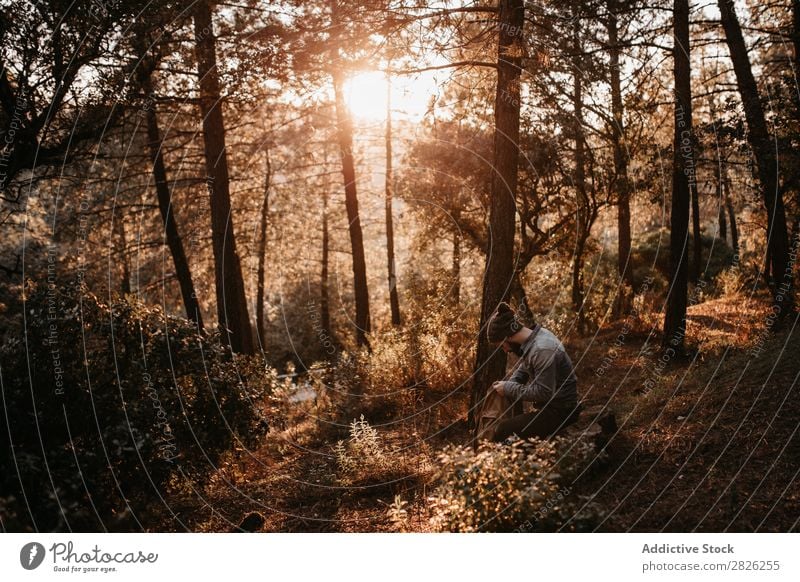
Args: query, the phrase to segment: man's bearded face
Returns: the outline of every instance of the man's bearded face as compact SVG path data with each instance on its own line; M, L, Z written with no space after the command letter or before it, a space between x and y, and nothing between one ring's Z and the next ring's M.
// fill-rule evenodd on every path
M518 356L521 356L522 354L521 344L520 344L506 340L503 344L505 351L513 353Z

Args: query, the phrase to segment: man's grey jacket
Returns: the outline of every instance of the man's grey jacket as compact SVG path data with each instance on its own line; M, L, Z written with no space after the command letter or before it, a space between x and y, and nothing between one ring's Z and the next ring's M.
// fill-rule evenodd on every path
M577 382L572 363L561 341L550 331L536 324L530 336L520 347L522 360L510 379L503 382L504 394L513 401L519 400L531 401L540 407L552 402L552 404L574 407L577 402Z

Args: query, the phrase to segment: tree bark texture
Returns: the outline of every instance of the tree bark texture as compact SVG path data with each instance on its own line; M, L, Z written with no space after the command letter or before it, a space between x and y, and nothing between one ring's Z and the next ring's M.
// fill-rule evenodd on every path
M722 23L745 113L748 140L754 156L767 214L767 252L772 279L773 294L777 320L781 320L791 309L793 302L793 276L789 258L789 241L782 192L778 180L778 163L775 144L771 141L757 87L749 59L746 46L732 0L718 0Z
M195 322L199 328L203 330L203 323L202 316L188 261L172 208L172 201L166 168L162 151L163 142L158 122L158 115L153 102L149 102L145 108L148 153L152 164L152 171L160 213L164 229L164 234L166 242L171 254L187 318ZM151 72L146 70L141 78L142 87L146 95L151 96L153 92Z
M689 45L689 0L674 0L674 44L673 49L675 96L673 158L673 176L670 227L670 276L662 345L667 350L679 351L683 348L686 324L688 273L688 231L690 196L690 176L693 180L693 164L691 95Z
M385 213L387 244L388 281L389 289L392 325L397 326L401 325L401 317L397 284L397 279L394 246L394 231L392 207L393 193L393 178L392 141L391 83L391 81L387 79L387 98L386 121L385 149L386 161L385 184Z
M498 305L508 297L514 271L515 202L516 195L519 149L520 99L520 76L523 47L524 2L520 0L500 0L498 18L498 46L493 167L490 195L489 224L489 238L483 282L481 313L470 407L470 424L474 426L474 409L476 404L493 382L505 376L506 354L500 349L490 345L486 336L486 326L489 318Z
M225 133L220 86L215 54L216 46L212 22L212 12L207 0L200 0L195 5L194 20L197 62L200 88L200 107L203 125L204 148L211 210L212 242L215 266L215 280L218 318L223 340L235 352L249 354L255 352L239 256L237 252L232 215L229 175L225 145Z
M266 259L268 230L269 204L272 172L269 147L265 147L265 162L264 195L262 204L259 228L259 236L257 280L256 317L256 329L259 336L260 349L264 352L266 343L266 333L264 316L265 288L265 267Z
M633 271L630 264L631 245L630 202L631 186L628 171L628 157L625 146L624 108L622 98L620 74L620 50L618 34L618 0L609 0L607 6L608 13L607 28L609 43L609 77L611 92L613 124L612 131L612 142L614 155L615 189L617 196L618 252L618 272L621 280L632 288L634 284L632 275Z

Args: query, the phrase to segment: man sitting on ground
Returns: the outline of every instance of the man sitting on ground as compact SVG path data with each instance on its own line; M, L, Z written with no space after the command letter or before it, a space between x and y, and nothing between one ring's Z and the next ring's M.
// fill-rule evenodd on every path
M579 413L577 398L577 382L572 363L561 342L552 332L535 323L532 329L523 325L508 304L502 302L488 321L487 332L489 341L497 346L502 343L503 351L516 353L522 360L510 379L493 383L492 388L514 403L518 400L533 402L537 409L530 413L518 415L501 422L498 426L494 436L494 441L502 441L513 434L521 438L535 437L548 438L578 419Z

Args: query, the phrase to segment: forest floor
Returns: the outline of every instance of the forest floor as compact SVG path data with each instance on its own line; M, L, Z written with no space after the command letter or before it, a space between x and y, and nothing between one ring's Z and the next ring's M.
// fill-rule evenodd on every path
M606 446L607 462L570 488L579 498L590 497L607 512L597 531L796 531L800 526L800 465L798 461L800 416L800 332L797 315L774 334L765 332L769 298L733 295L689 307L687 335L691 356L661 361L656 342L660 322L654 314L608 324L593 336L564 341L576 365L580 395L586 405L607 404L616 414L618 429ZM307 416L286 430L271 432L262 449L242 453L219 469L204 491L184 495L171 506L179 520L166 521L160 530L233 531L246 515L257 512L256 527L259 531L429 531L429 500L438 453L448 443L467 443L465 395L434 394L416 389L413 399L373 406L365 412L392 458L364 478L342 479L335 451L336 441L347 436L346 423L336 426ZM362 412L356 407L348 412L353 418Z

